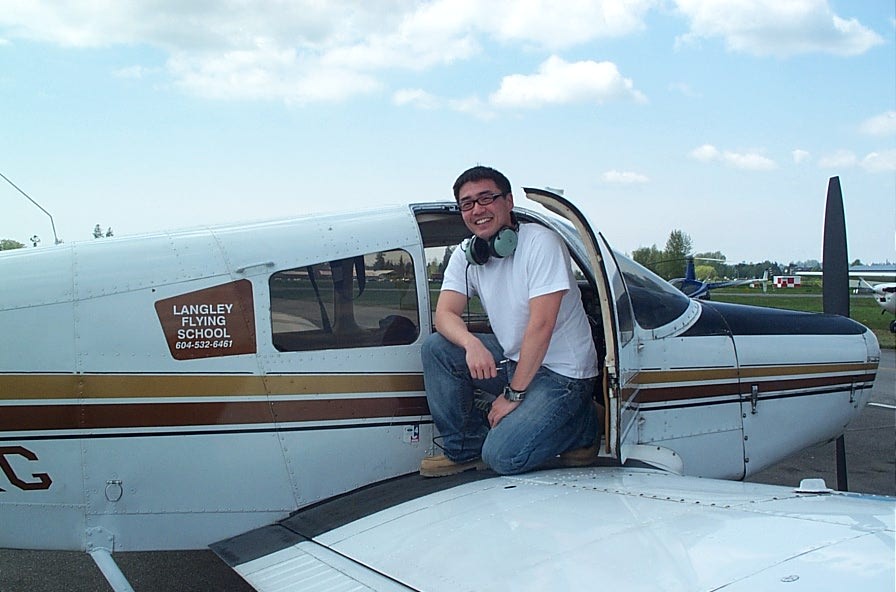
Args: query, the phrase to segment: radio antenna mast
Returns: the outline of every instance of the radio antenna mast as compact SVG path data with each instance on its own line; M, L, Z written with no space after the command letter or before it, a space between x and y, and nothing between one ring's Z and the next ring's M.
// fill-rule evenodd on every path
M51 225L54 236L54 244L61 244L62 241L59 239L56 233L55 224L52 215L20 188L4 175L0 172L0 176L42 211L50 218Z

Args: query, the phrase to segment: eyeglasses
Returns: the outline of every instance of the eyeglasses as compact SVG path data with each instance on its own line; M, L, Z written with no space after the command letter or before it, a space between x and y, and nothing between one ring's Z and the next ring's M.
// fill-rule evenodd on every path
M492 194L481 194L473 198L461 200L458 204L461 211L468 211L472 209L476 203L483 206L493 203L496 199L504 197L506 193L496 193Z

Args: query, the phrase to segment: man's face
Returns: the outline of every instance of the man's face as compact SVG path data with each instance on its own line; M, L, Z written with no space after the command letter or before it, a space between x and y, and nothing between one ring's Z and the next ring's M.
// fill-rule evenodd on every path
M511 193L498 198L486 205L476 202L471 209L462 212L462 216L468 228L478 237L488 239L495 235L500 229L506 226L512 226L511 217L511 211L513 207L513 201ZM490 179L465 183L460 189L458 203L462 205L467 202L484 197L501 193L494 181Z

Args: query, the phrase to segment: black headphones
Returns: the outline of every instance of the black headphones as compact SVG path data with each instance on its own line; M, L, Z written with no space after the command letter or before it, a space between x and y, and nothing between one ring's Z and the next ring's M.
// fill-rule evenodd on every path
M465 241L463 248L468 263L475 265L484 265L491 257L504 258L513 254L516 248L518 240L517 231L513 228L505 226L489 239L483 239L474 235Z

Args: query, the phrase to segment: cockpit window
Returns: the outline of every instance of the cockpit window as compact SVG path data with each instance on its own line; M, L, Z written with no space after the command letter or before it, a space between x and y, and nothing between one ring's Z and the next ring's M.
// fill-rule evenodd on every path
M410 344L417 340L419 332L419 313L413 262L409 253L402 249L315 264L274 273L269 280L273 345L280 351L306 351Z
M631 259L616 253L616 260L625 280L627 286L636 320L639 326L646 329L654 329L665 325L673 321L686 311L690 303L688 297L670 284L652 272Z

